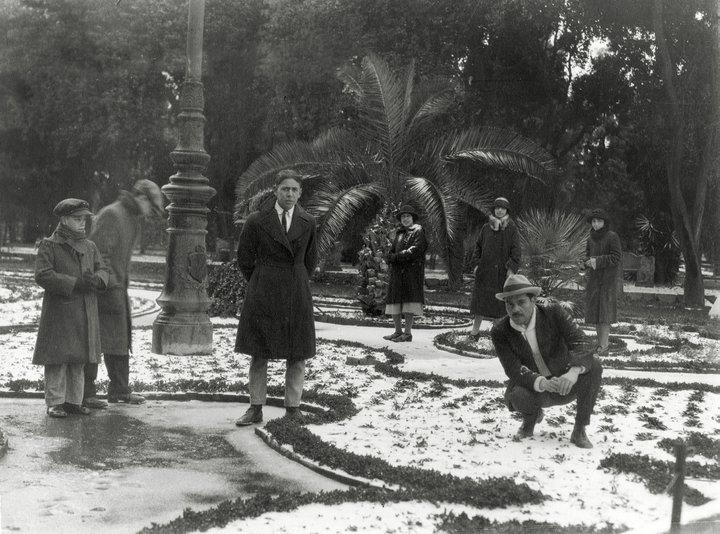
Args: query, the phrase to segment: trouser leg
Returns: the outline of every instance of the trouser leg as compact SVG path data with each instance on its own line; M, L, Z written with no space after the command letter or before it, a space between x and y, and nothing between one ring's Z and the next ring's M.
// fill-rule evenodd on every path
M303 360L294 361L288 360L287 363L285 377L285 407L299 407L301 400L304 381L305 369L305 361Z
M84 365L84 389L83 398L95 397L97 393L95 382L97 378L98 370L98 364L94 363L89 363Z
M66 364L66 386L65 403L80 405L83 399L84 383L84 364Z
M126 395L130 393L129 382L129 355L105 354L104 359L109 379L108 392L108 396Z
M580 375L577 382L573 388L576 389L577 401L576 424L584 426L588 424L595 405L600 388L603 369L598 359L593 357L591 368L587 373Z
M522 386L517 385L507 389L505 394L507 403L516 411L520 412L524 418L531 418L538 415L542 406L542 398L540 393L528 389Z
M473 321L473 325L470 333L474 335L479 333L482 324L483 318L479 315L475 315Z
M265 405L267 394L267 372L268 360L263 358L253 357L251 359L249 374L249 385L250 401L251 405Z
M44 378L45 400L47 406L61 405L65 402L66 384L66 375L65 364L58 364L54 365L44 365Z

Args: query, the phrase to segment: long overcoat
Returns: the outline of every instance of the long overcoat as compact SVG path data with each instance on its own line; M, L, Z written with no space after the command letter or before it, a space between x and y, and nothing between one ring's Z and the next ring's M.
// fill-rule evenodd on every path
M419 303L424 303L424 273L425 255L428 245L423 228L417 223L408 228L402 227L396 233L389 256L390 271L388 293L386 300L386 304Z
M521 250L517 228L512 220L508 220L504 228L501 226L495 231L488 222L483 226L478 237L473 258L473 264L477 264L474 284L470 307L471 314L489 318L502 318L506 313L504 303L495 298L495 294L502 291L509 269L517 273L520 267L521 255Z
M98 303L103 353L113 355L128 355L131 349L131 317L128 293L130 262L133 248L140 231L139 219L141 214L131 194L121 190L120 198L99 211L94 220L93 228L89 237L97 246L110 272L107 290L98 293Z
M586 246L586 259L594 257L596 261L596 269L587 268L585 321L589 324L609 324L617 321L617 277L622 258L622 252L620 240L616 233L603 227L599 232L592 230Z
M33 357L33 364L44 365L97 363L100 357L101 349L97 298L95 292L82 293L76 290L75 286L82 273L88 271L96 274L107 284L108 274L99 251L94 243L86 239L78 241L70 241L54 233L50 237L42 240L39 245L35 268L35 281L45 289L36 344Z
M313 307L309 281L317 262L315 219L296 204L293 212L289 232L285 233L273 205L266 209L252 213L245 222L239 240L237 256L238 267L248 281L248 285L239 320L235 351L249 354L254 357L268 359L305 360L315 355L316 349Z

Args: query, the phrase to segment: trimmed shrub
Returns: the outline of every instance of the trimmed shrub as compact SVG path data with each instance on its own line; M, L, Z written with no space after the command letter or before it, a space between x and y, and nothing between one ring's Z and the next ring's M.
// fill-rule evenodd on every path
M240 271L235 260L218 265L211 269L208 275L208 295L211 300L209 312L210 316L231 317L235 317L238 313L244 299L247 283L244 277Z

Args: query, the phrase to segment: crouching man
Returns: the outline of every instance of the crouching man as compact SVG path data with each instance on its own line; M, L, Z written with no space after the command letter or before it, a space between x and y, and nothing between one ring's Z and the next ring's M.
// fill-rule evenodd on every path
M584 334L558 305L540 305L535 301L542 289L533 285L523 275L513 275L507 278L501 293L496 294L496 298L505 302L507 315L496 323L491 331L491 337L498 356L509 380L504 396L509 408L522 414L523 422L515 437L520 439L532 436L535 424L542 420L544 407L567 404L577 399L577 408L574 428L569 441L581 448L593 448L584 430L589 422L601 384L602 368L598 359L587 347Z

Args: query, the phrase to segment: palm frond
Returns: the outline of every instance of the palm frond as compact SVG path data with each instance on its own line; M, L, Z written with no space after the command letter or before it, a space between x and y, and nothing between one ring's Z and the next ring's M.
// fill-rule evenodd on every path
M521 173L543 182L548 175L557 171L556 162L552 155L535 142L519 135L510 130L495 128L474 128L452 134L438 144L435 149L439 155L448 161L464 160L477 162L495 168Z
M420 104L409 123L408 129L409 135L414 135L423 129L431 122L445 115L448 111L454 100L454 95L445 89L443 92L432 96Z
M415 68L415 61L412 60L408 68L406 75L404 96L402 124L405 125L409 124L410 116L412 110L412 106L414 90Z
M439 247L446 255L449 243L455 239L460 220L459 208L446 184L435 183L424 177L406 177L405 182L407 191L418 207L422 208L430 227L440 241Z
M386 192L383 187L376 183L360 185L332 194L327 191L317 195L305 205L311 213L316 214L320 217L320 224L318 230L318 251L321 256L329 254L340 235L357 216L370 210L378 210L383 203Z
M391 166L396 159L399 145L404 132L403 113L404 94L402 81L389 69L387 64L380 58L374 55L368 55L363 60L361 83L362 91L362 97L360 103L363 122L363 128L368 139L374 139L378 142L383 157Z

